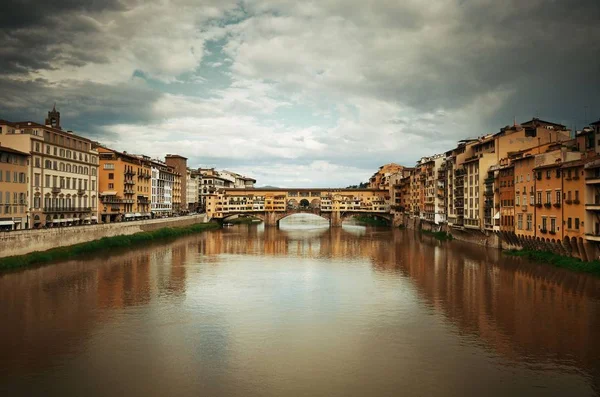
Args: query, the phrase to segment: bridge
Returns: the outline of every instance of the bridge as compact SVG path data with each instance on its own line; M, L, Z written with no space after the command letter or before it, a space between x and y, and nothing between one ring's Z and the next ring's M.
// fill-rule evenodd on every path
M359 215L372 215L386 220L392 225L396 223L389 204L389 193L383 190L371 189L337 189L301 188L289 189L271 188L267 189L253 188L251 189L223 189L206 197L206 211L208 218L222 221L230 217L242 215L255 217L263 221L266 226L278 226L280 220L292 215L300 213L309 213L317 215L329 220L331 227L340 227L344 220Z

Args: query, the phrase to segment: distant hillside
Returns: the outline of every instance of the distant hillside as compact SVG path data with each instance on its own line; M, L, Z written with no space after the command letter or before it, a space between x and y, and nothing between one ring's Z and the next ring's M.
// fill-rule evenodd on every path
M368 182L363 182L365 183L360 183L357 185L352 185L345 187L348 189L364 189L368 188Z

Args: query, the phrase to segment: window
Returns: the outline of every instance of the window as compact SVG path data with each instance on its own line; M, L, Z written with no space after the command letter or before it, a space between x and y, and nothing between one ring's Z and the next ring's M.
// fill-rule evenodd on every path
M550 221L550 231L552 232L556 232L556 218L551 218Z
M527 206L527 196L525 195L523 195L523 200L522 204L523 206Z
M570 179L571 177L571 169L568 169L567 174L567 178Z
M115 179L114 178L114 173L109 173L108 175L108 179L111 180Z
M34 208L38 209L39 207L40 209L41 202L41 198L39 196L35 196L37 197L34 197Z
M518 194L516 197L516 206L519 206L520 204L520 197Z
M579 229L579 224L580 222L579 218L575 218L575 229Z
M517 227L520 231L521 230L523 229L523 214L518 214L518 218Z
M549 204L551 203L551 193L550 191L546 191L546 203Z
M530 175L528 172L526 176L526 181L530 181Z
M40 179L41 175L39 174L35 174L34 177L34 185L35 187L39 187L40 185Z
M41 161L39 157L35 157L35 167L40 168L41 166Z
M542 193L543 192L539 191L537 193L537 204L542 204Z
M567 221L567 228L570 229L572 228L572 218L569 217Z
M108 185L108 189L114 189L114 183L109 183Z
M105 163L104 165L104 169L107 170L114 170L114 164L112 163Z
M35 150L36 152L40 152L40 144L41 143L37 142L35 144Z
M571 198L571 191L568 191L567 196L567 200L569 200L570 202Z
M546 173L546 178L549 179L551 178L551 170L547 170Z
M45 163L45 168L50 169L52 168L52 164L50 160L46 160Z
M530 230L529 231L533 230L532 227L532 220L533 214L527 214L527 226L526 230Z
M10 171L6 171L5 174L5 182L9 182L11 181L10 176L10 174L11 176Z
M579 201L579 191L577 190L575 190L575 201Z
M547 217L542 217L542 223L541 230L543 231L547 231Z
M558 190L556 192L556 204L560 204L561 202L561 192L562 191Z
M45 175L45 187L51 187L50 180L50 175Z
M57 183L58 181L58 180L57 176L53 176L52 179L52 187L58 187Z

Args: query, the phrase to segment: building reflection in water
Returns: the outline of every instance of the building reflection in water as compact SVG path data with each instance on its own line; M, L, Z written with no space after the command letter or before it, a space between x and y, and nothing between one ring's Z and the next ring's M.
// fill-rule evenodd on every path
M460 333L472 335L485 348L510 360L534 367L549 362L571 363L589 374L597 384L600 355L600 306L600 279L531 263L517 258L504 257L500 252L458 242L444 243L407 231L371 228L319 228L300 230L281 230L253 225L242 225L132 250L0 275L0 317L7 326L0 326L0 350L5 358L0 361L0 376L27 373L38 368L48 368L80 349L97 327L105 327L114 320L112 313L118 309L153 305L154 301L167 299L173 305L184 304L190 288L194 288L198 278L223 262L224 257L234 255L348 260L362 258L371 262L371 271L382 277L390 275L408 280L424 303ZM209 333L214 340L207 340L201 345L221 361L226 360L229 332L225 329ZM206 314L207 327L214 321L224 322L217 311ZM195 360L181 343L181 360ZM181 341L190 336L184 333L177 336Z

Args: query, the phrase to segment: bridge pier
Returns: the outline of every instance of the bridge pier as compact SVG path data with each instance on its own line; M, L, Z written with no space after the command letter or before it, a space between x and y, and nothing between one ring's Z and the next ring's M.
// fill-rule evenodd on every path
M264 220L264 224L265 226L274 227L278 226L278 222L277 213L273 212L266 212L265 215Z
M330 227L342 227L342 223L343 221L341 215L342 214L338 211L333 211L331 212L330 223Z

